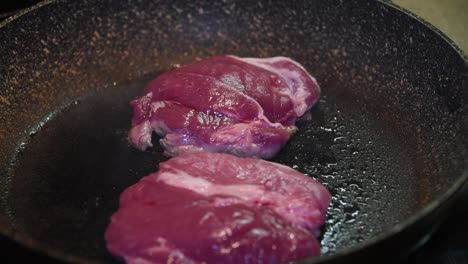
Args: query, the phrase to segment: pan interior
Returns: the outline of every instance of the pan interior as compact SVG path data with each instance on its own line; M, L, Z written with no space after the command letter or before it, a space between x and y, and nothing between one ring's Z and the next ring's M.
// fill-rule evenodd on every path
M78 99L71 104L54 112L38 131L34 131L18 153L12 173L7 200L9 214L15 229L54 248L59 248L70 254L106 261L112 261L105 248L104 232L112 213L117 209L119 193L148 173L157 171L158 163L168 159L158 144L148 151L141 152L128 145L127 137L132 111L128 102L140 94L149 78L143 79L118 86L110 86ZM298 122L299 131L294 135L289 143L273 161L285 164L319 180L329 188L333 196L322 238L322 254L330 254L363 241L408 217L422 198L415 185L412 158L393 129L368 110L332 94L325 93L318 104Z

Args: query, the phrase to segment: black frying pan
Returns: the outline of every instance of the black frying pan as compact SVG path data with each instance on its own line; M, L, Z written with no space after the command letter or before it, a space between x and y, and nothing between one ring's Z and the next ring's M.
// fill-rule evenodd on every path
M158 163L167 159L158 146L146 152L135 151L126 141L131 115L129 101L139 95L147 82L159 73L200 58L224 54L262 57L280 55L291 57L305 66L318 80L323 90L322 100L298 123L299 131L274 161L286 164L320 180L332 191L333 199L321 239L323 256L311 262L341 263L376 259L396 260L422 243L443 218L445 212L467 181L468 147L468 67L460 52L444 36L392 6L377 1L289 1L281 3L266 1L251 3L228 1L47 1L0 24L0 168L0 231L7 239L27 248L59 260L78 262L110 262L115 261L106 251L103 235L111 214L116 210L121 191L158 167Z

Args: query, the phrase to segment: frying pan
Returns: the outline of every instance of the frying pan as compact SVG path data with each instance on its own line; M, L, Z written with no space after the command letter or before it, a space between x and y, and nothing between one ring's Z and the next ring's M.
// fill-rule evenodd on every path
M157 146L145 152L134 150L126 141L131 115L130 100L138 96L148 81L162 72L187 63L214 55L231 54L250 57L287 56L299 61L318 79L323 91L321 101L298 124L299 130L274 161L288 165L324 183L331 191L333 198L321 239L323 256L306 261L313 263L347 263L367 261L396 261L423 243L442 220L445 213L467 182L468 148L468 67L462 53L441 33L392 5L375 1L263 1L248 3L232 1L88 1L46 1L0 24L0 121L2 125L0 129L0 231L4 239L55 260L74 262L111 263L117 261L106 252L103 234L111 214L117 209L119 193L146 174L157 170L158 163L168 159Z

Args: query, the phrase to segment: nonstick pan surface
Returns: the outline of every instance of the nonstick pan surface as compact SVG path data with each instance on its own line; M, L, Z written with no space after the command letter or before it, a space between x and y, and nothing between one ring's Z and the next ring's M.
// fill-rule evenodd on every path
M321 239L323 256L313 261L335 263L368 260L388 254L390 261L400 257L426 237L443 217L446 210L466 181L468 120L468 72L466 62L454 46L438 33L415 19L387 4L373 1L296 1L285 3L260 2L252 4L230 1L215 3L208 1L187 2L181 1L49 1L35 7L24 14L1 24L0 107L1 133L0 137L1 191L0 229L3 234L25 246L62 260L86 262L115 262L106 250L103 235L111 214L117 209L119 194L146 174L157 170L158 163L167 159L158 145L144 153L131 148L126 139L131 117L130 100L140 95L145 85L160 73L190 62L213 55L231 54L254 57L284 55L299 61L318 79L323 91L320 103L298 122L299 131L273 161L288 165L324 183L331 191L333 198Z

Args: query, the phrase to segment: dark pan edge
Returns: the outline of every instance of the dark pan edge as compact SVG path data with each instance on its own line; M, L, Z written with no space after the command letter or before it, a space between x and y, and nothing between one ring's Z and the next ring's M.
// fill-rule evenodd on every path
M460 196L464 189L468 189L468 168L465 168L462 174L442 195L430 202L416 213L406 220L401 222L382 234L374 237L352 248L342 250L330 256L322 256L308 260L301 261L300 263L311 263L311 264L327 262L333 262L345 257L356 253L371 245L380 243L415 225L444 205L448 206L459 196ZM449 44L459 55L464 62L467 67L468 65L468 55L454 42L444 33L426 20L410 11L399 6L393 3L382 0L376 0L379 2L407 15L421 23L424 26L428 28ZM408 250L414 251L424 244L417 240L417 245ZM427 242L428 238L421 237L425 239Z
M382 234L374 237L352 248L342 250L330 256L322 256L301 261L298 263L309 263L311 264L327 262L333 262L345 257L356 253L371 245L380 243L390 238L414 225L444 205L448 206L459 196L460 196L464 189L468 189L468 168L465 168L462 174L442 195L430 202L416 213L406 220L401 222ZM454 42L444 33L426 20L410 11L399 6L393 3L382 0L376 0L379 2L407 15L416 20L435 33L450 45L459 55L464 62L467 67L468 65L468 55ZM419 241L417 243L410 251L414 251L424 244ZM421 238L427 240L427 238Z
M299 263L311 263L309 264L321 263L330 261L331 262L337 261L338 259L343 258L356 253L372 245L380 243L388 239L417 224L432 213L443 207L444 205L449 206L453 201L459 197L464 189L468 187L468 169L465 169L464 173L440 196L430 202L416 213L404 221L397 224L387 231L381 234L369 239L362 243L352 248L342 250L330 256L322 256L315 258L302 261ZM424 244L418 240L416 245L408 251L416 250ZM421 237L421 239L426 239L428 238Z
M435 211L443 205L447 205L459 196L464 188L468 187L468 170L465 170L461 177L457 179L444 194L432 201L418 212L406 220L396 225L386 232L368 240L352 248L346 249L329 256L322 256L304 260L298 263L310 263L312 264L330 262L334 262L363 250L372 245L380 243L396 235L406 229L416 224ZM44 245L37 240L21 235L15 233L10 229L5 229L5 227L1 227L0 230L1 235L4 235L11 239L20 246L24 247L31 250L36 253L51 257L57 260L74 263L84 263L97 264L101 262L75 256L69 255L60 250L55 249ZM412 250L419 248L415 247Z
M18 247L23 249L32 251L32 253L36 253L38 257L47 257L52 258L58 261L63 261L73 263L101 263L88 259L69 255L62 251L44 245L39 241L17 233L11 228L1 225L0 226L0 235L9 239ZM44 6L59 1L57 0L45 0L30 7L23 9L14 15L0 22L0 29L8 24L12 23L15 20L25 15L27 15L40 8ZM14 160L16 154L13 154L12 159Z
M460 56L464 61L467 66L468 66L468 53L466 53L453 41L444 33L439 29L426 20L420 16L412 12L393 3L382 0L376 0L380 3L397 10L418 21L435 33L447 42Z
M20 10L19 12L12 16L0 22L0 28L4 27L6 25L22 16L27 14L41 7L57 1L58 0L45 0L43 1L38 3L30 7Z

